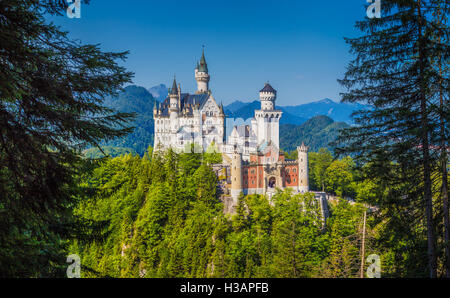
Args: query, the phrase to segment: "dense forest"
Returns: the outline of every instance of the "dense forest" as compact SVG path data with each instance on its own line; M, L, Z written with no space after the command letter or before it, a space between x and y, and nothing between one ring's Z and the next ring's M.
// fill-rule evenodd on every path
M321 216L319 205L313 194L294 194L288 190L278 192L270 201L263 195L240 196L235 215L223 214L223 205L217 194L217 179L209 164L213 157L206 154L177 154L171 151L152 156L151 152L143 157L129 154L104 160L92 172L81 177L82 187L92 189L91 195L79 200L75 213L81 220L94 222L93 226L101 226L94 241L74 240L69 251L82 256L83 276L88 277L357 277L359 273L363 211L367 209L363 204L341 199L331 202L331 217L326 220ZM314 154L311 166L312 179L330 189L336 188L338 192L355 193L364 196L368 187L356 182L351 161L347 159L333 161L329 152L321 149L321 153ZM376 246L377 228L372 216L368 221L368 232L367 252L383 253ZM353 184L355 188L351 190L346 187ZM392 269L384 268L386 274ZM324 174L322 169L330 168ZM342 171L332 171L338 167Z
M73 241L68 251L82 256L83 276L88 277L360 277L363 212L367 211L367 218L365 250L366 256L374 252L382 258L382 276L387 277L426 276L426 267L423 263L426 259L425 238L422 230L391 226L373 204L384 198L384 187L377 181L367 179L359 171L350 157L335 159L327 149L310 153L310 177L313 190L323 189L338 196L329 202L330 218L324 219L313 194L294 194L289 190L279 191L270 200L260 195L240 196L235 214L223 214L223 205L217 193L217 179L209 164L221 157L210 154L177 154L171 151L154 155L150 152L143 157L130 154L104 160L91 171L80 177L81 187L90 190L88 196L79 198L75 212L81 222L90 222L95 236Z

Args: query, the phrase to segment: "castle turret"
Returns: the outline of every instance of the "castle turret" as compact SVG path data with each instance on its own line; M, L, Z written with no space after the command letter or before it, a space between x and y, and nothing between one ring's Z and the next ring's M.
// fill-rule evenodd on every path
M234 153L232 154L231 169L231 195L235 201L236 201L240 194L243 190L242 183L242 155L235 149Z
M265 83L264 87L260 92L261 110L267 111L271 111L274 110L277 91L274 89L272 87L269 83Z
M174 133L178 130L179 126L178 119L179 106L180 94L176 83L176 79L174 78L173 84L169 94L170 109L169 107L170 121L171 129L172 133Z
M195 78L197 82L198 86L197 94L198 93L207 93L209 90L209 86L210 76L208 73L208 69L206 61L203 50L201 59L197 66L195 70Z
M298 191L302 193L309 192L308 163L308 150L309 148L302 143L302 145L298 147L297 148L298 155L298 159L297 159L299 167L298 174Z
M222 134L223 132L222 141L220 142L225 143L226 141L226 119L225 121L226 116L224 112L223 104L221 102L220 107L220 111L219 116L221 121L220 121L222 128Z
M267 82L264 87L260 92L261 110L255 111L257 138L258 146L259 146L265 143L270 143L279 149L279 123L283 112L279 110L275 110L275 103L277 91ZM254 125L252 122L252 126Z
M178 111L178 107L179 95L178 89L176 81L176 80L175 76L174 79L172 87L169 94L170 104L170 111Z
M155 99L154 104L153 112L154 118L157 114L158 116L158 109L157 102Z

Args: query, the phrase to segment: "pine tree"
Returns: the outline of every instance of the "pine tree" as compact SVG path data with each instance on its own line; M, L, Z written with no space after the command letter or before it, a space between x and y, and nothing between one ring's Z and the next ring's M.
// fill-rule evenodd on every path
M45 20L45 14L64 14L66 6L65 1L7 0L0 2L0 211L0 276L15 277L59 276L64 274L66 252L65 239L75 236L80 225L74 224L71 215L76 191L74 177L82 162L79 156L80 151L88 145L96 146L102 139L111 139L130 131L124 128L131 115L114 112L102 106L103 98L114 94L125 83L130 82L131 74L115 62L126 58L126 53L107 53L101 51L98 45L83 45L68 38L67 34Z
M356 57L350 64L344 79L339 82L349 90L343 96L343 101L370 103L374 109L356 114L355 120L358 125L345 131L338 140L342 147L336 151L357 154L357 163L373 162L374 176L389 182L389 189L397 189L396 184L407 185L400 194L391 192L388 196L392 204L402 204L406 201L415 208L423 208L423 215L416 216L414 220L404 224L420 224L425 221L428 246L428 271L430 277L437 277L436 225L434 215L432 184L432 172L437 160L433 150L437 127L436 116L431 106L437 91L431 87L436 73L430 61L441 52L449 53L449 45L432 41L432 34L436 29L432 26L430 18L436 9L435 1L419 0L394 0L382 2L382 18L368 19L357 23L357 27L366 34L360 38L346 39ZM392 171L392 165L383 161L391 160L398 170ZM398 172L402 170L402 175L392 176Z
M440 148L440 172L441 180L443 217L444 225L444 237L445 265L446 277L450 277L450 227L448 193L448 169L447 171L448 161L447 153L448 145L448 125L450 114L448 101L449 87L448 80L444 79L449 77L449 52L445 52L445 48L438 48L435 55L431 58L431 62L435 69L434 76L434 84L437 91L437 95L435 107L437 116L439 120L439 132L436 141ZM438 45L449 44L448 16L450 8L450 1L432 1L432 4L436 6L431 21L434 30L431 32L433 41Z
M247 213L245 201L245 195L241 192L238 198L238 200L236 208L236 213L233 217L233 227L237 232L241 231L246 227L247 223Z

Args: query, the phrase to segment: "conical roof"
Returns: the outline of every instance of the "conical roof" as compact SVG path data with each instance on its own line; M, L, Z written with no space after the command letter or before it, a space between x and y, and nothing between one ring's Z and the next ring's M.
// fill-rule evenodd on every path
M208 69L206 61L204 54L204 50L203 49L202 56L198 65L198 70L199 72L203 72L208 73Z
M171 95L178 95L178 89L176 81L176 80L175 76L174 79L170 94Z
M261 92L265 92L276 93L276 91L269 83L265 83L265 84L264 88L259 91Z

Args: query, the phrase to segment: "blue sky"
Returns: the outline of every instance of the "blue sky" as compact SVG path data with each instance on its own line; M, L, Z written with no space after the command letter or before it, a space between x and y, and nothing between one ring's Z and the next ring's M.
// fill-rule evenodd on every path
M248 101L258 99L258 92L267 80L278 92L277 105L295 105L322 99L327 97L339 102L339 93L343 91L336 80L344 75L346 66L351 58L343 37L358 37L359 33L354 27L355 21L365 18L365 0L323 0L297 1L211 0L146 1L92 0L89 5L82 4L81 19L70 19L64 16L50 19L70 33L71 37L86 43L100 43L103 50L112 51L130 50L130 54L124 66L135 73L134 83L147 88L163 83L169 86L175 73L183 91L195 92L194 68L201 55L202 45L206 46L205 53L211 77L210 88L217 100L227 104L235 100Z

